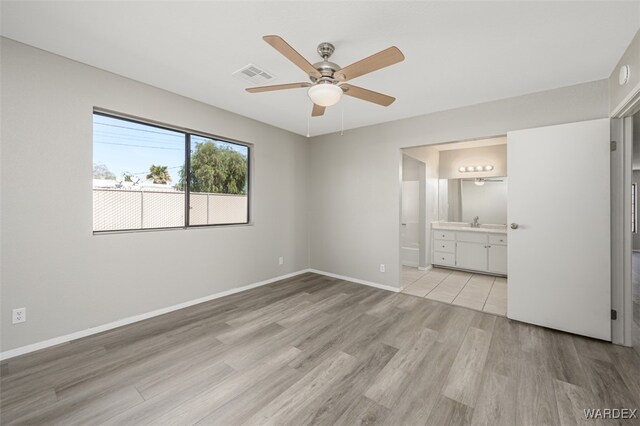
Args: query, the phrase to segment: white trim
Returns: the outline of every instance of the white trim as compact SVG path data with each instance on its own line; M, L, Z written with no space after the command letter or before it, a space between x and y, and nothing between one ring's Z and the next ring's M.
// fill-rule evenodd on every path
M181 309L198 304L265 285L312 271L309 269L305 269L279 276L255 283L206 296L178 304L122 319L98 326L57 337L9 350L0 353L0 360L4 360L32 352L68 342L123 326Z
M640 106L640 81L627 95L614 110L610 114L612 118L623 118L634 114L637 107Z
M432 265L427 265L429 266L423 267L418 266L418 268L417 269L421 271L428 271L432 269Z
M399 288L390 286L376 283L351 277L341 275L314 269L309 269L308 272L324 275L330 277L352 282L359 284L365 285L393 292L399 292L403 289Z

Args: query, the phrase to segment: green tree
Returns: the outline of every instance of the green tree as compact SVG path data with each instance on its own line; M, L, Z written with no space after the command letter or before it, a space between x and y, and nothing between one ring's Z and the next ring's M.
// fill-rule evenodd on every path
M246 194L248 173L248 164L245 156L229 147L218 145L211 141L197 144L190 160L191 169L190 184L190 191L199 192L234 194ZM185 172L184 166L180 173L181 178L177 186L180 190L184 190Z
M122 177L123 175L123 180L126 182L132 182L133 174L127 171L124 171Z
M165 184L171 181L171 177L168 171L168 166L150 165L150 174L147 174L146 179L151 179L154 184Z
M102 163L94 163L93 166L93 177L94 179L98 179L115 180L116 176L107 168L107 166Z

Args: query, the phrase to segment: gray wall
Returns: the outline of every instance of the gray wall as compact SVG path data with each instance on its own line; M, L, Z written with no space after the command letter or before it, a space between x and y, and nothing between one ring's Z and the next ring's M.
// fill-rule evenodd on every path
M1 289L2 351L22 346L285 274L309 267L306 212L308 141L303 137L128 79L2 38L1 189L2 193L1 256ZM252 206L255 225L247 226L103 235L92 236L92 107L99 107L235 139L255 144ZM11 308L27 307L27 323L11 325ZM150 254L165 246L183 250L183 255L171 257ZM278 256L285 256L285 266L278 266Z
M418 181L420 178L420 162L412 157L407 155L403 155L402 176L402 181Z
M377 283L400 287L399 256L399 216L401 147L407 147L503 135L512 130L608 117L608 80L594 82L503 100L347 131L341 136L333 134L311 139L309 188L310 261L313 268ZM386 273L379 272L379 263L386 263Z
M640 30L639 30L614 69L609 79L610 101L610 112L612 112L631 94L632 90L640 84ZM630 65L631 71L629 81L623 86L619 86L619 70L622 65Z

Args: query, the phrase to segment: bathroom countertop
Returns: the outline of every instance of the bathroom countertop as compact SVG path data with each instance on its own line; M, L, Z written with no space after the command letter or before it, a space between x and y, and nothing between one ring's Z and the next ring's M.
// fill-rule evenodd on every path
M484 233L507 234L507 229L506 225L485 225L481 224L479 228L472 228L470 224L462 223L432 223L431 225L432 229L439 230L445 230Z

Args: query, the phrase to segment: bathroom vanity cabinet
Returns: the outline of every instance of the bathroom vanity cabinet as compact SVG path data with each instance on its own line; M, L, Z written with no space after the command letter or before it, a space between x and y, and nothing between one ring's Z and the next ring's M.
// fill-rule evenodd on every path
M507 239L506 228L503 232L500 228L469 228L465 229L445 228L432 228L432 265L500 275L507 275Z

